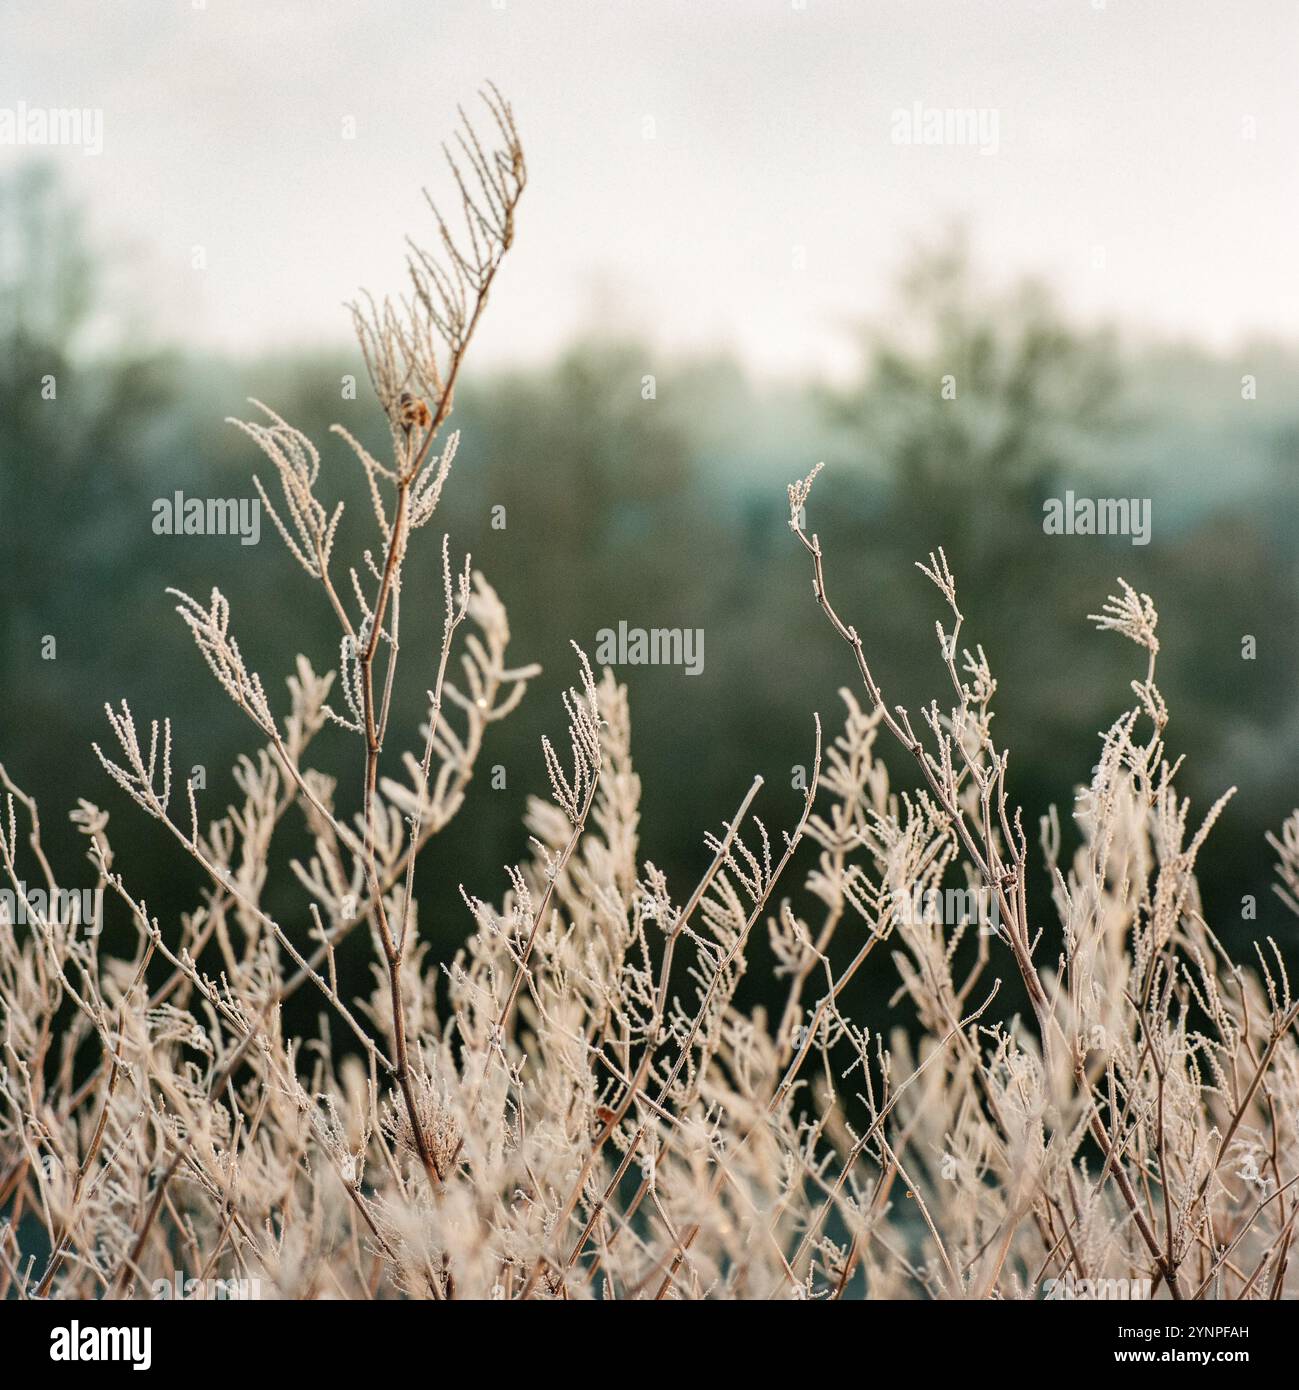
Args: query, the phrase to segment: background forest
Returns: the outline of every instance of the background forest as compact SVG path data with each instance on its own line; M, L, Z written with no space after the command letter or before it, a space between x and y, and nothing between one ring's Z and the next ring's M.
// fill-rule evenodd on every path
M727 816L756 772L779 803L808 758L812 709L834 721L851 672L842 646L814 613L803 554L790 542L783 482L825 459L814 524L837 563L837 603L858 622L890 697L914 706L933 689L933 597L912 563L942 545L961 584L964 609L1000 680L998 734L1014 751L1009 782L1031 825L1052 801L1066 811L1096 756L1096 736L1123 708L1131 657L1085 623L1121 575L1159 602L1171 751L1190 753L1181 781L1199 806L1238 786L1200 864L1207 908L1230 949L1266 927L1294 961L1294 935L1273 899L1265 837L1295 804L1299 590L1299 354L1262 340L1225 357L1192 344L1077 327L1037 283L995 290L959 228L905 252L890 313L851 328L859 366L850 382L758 376L724 355L669 355L598 317L544 365L470 370L455 404L462 445L440 523L498 589L510 615L517 657L545 668L515 718L496 728L469 806L421 860L422 933L448 957L469 927L457 885L489 897L524 849L519 808L545 782L538 742L571 675L570 637L592 652L601 627L702 627L707 661L697 678L676 667L627 667L648 852L673 882L694 882L707 858L700 832ZM197 658L164 590L224 588L252 665L276 673L282 650L305 651L319 670L335 661L333 621L262 517L261 541L154 534L155 498L254 497L249 443L223 421L255 394L319 442L337 419L373 448L387 428L364 388L349 400L348 379L363 375L340 310L338 343L276 356L198 354L161 339L139 308L149 262L98 245L80 207L49 166L30 164L0 184L0 520L7 553L0 617L0 659L6 678L0 755L18 781L39 790L48 846L79 855L66 814L83 795L114 812L114 842L127 875L150 886L150 907L165 920L194 901L197 872L109 786L91 751L109 699L173 717L178 768L205 767L211 805L234 792L228 768L250 737ZM1042 501L1070 490L1081 496L1151 498L1153 541L1042 534ZM413 552L402 640L435 655L440 608L436 545ZM354 527L367 516L361 481L333 440L324 457ZM393 727L414 731L425 711L412 685ZM339 957L340 971L365 972L367 946L358 934ZM868 1008L887 1009L887 980L862 984ZM958 398L944 401L938 383L953 373ZM57 401L42 399L44 377L56 378ZM745 984L761 1000L765 970Z

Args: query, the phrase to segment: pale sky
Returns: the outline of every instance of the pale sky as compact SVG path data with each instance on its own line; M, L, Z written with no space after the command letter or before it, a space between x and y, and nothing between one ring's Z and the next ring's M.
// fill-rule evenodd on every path
M0 106L102 108L104 152L47 151L86 199L101 237L141 250L160 322L196 342L243 350L343 338L342 301L363 284L379 291L401 288L403 231L426 232L419 185L445 190L436 146L486 77L512 100L531 169L517 240L486 324L482 357L541 358L599 313L647 333L662 349L729 347L757 369L801 373L835 366L845 351L844 323L886 308L888 287L909 246L957 218L967 221L982 263L1000 279L1030 270L1050 280L1075 314L1226 346L1257 331L1293 338L1299 309L1295 159L1299 143L1299 6L1285 0L610 0L0 0ZM996 148L895 144L895 111L975 109L996 122ZM0 170L33 151L0 145ZM192 246L203 245L209 268L191 269Z

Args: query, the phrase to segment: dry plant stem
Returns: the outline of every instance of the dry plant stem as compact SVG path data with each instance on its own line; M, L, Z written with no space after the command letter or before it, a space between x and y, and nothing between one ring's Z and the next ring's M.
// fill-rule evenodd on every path
M103 1101L91 1140L76 1173L68 1212L61 1232L44 1273L35 1291L36 1298L46 1298L54 1277L67 1252L86 1178L100 1151L107 1125L110 1107L122 1073L120 1042L118 1049L113 1052ZM143 958L130 989L119 1010L119 1040L123 1029L126 1000L143 979L152 951L151 944Z
M410 517L410 490L452 408L455 387L464 358L482 315L502 256L512 243L514 210L524 186L522 155L515 140L512 149L516 182L512 197L504 198L499 253L483 268L471 313L464 324L455 324L449 364L445 374L435 372L440 392L430 420L417 449L412 450L410 430L406 431L407 456L397 476L397 498L390 539L368 639L359 657L366 745L363 815L365 827L365 870L389 974L393 1027L393 1073L402 1094L419 1158L436 1191L445 1178L430 1148L413 1092L402 983L405 940L405 901L401 931L395 933L387 918L374 852L374 807L383 729L376 719L373 668L390 596L399 582ZM469 216L470 233L477 245L474 204L452 163ZM388 673L388 694L396 664L396 632ZM431 716L429 747L436 729L437 713ZM408 887L414 864L413 854L408 871ZM440 669L445 670L446 645ZM384 721L388 703L385 695ZM425 268L433 271L426 258Z
M1012 925L1006 936L1037 1019L1043 1049L1048 1055L1059 1024L1032 959L1027 922L1023 859L1018 855L1010 872L1001 871L990 836L983 849L976 843L961 809L954 803L917 738L912 733L904 711L899 711L901 722L889 710L870 669L859 634L839 617L829 600L825 582L821 547L817 535L808 536L801 523L792 490L790 527L813 559L815 598L831 624L851 648L872 706L895 739L915 758L933 794L987 885L997 894L1002 913ZM1086 1099L1092 1111L1091 1131L1111 1167L1117 1186L1174 1300L1183 1297L1175 1270L1148 1221L1121 1163L1111 1161L1114 1156L1109 1137L1088 1089ZM815 470L803 488L801 500L805 500ZM1002 812L1002 824L1009 842L1009 827ZM1007 885L1014 885L1014 898L1007 898ZM985 794L985 821L988 802Z
M974 839L963 811L951 801L919 739L888 709L866 659L862 640L854 628L844 623L830 603L825 584L820 543L815 535L810 536L792 519L791 528L813 558L815 598L833 627L851 648L871 704L893 737L915 758L932 793L961 840L964 849L990 889L996 893L1004 918L1019 925L1019 931L1010 933L1010 943L1045 1040L1050 1031L1048 1000L1029 956L1026 924L1022 923L1022 896L1018 891L1014 905L1007 897L1008 878L1019 889L1023 865L1017 863L1012 870L1000 872Z
M407 469L398 479L396 512L379 592L374 606L371 633L359 659L361 676L366 747L362 814L365 828L364 865L370 899L374 906L388 972L392 1011L393 1073L405 1105L419 1159L435 1191L441 1186L444 1177L430 1149L413 1090L406 1030L406 1007L402 988L403 942L399 940L389 922L380 887L374 847L374 801L377 785L381 737L375 711L373 665L389 600L405 548L409 508L409 488L414 469Z
M953 1038L964 1036L966 1029L974 1025L990 1006L1000 989L997 981L985 1001L967 1017L954 1025L920 1066L902 1082L853 1146L841 1167L840 1173L826 1202L822 1204L804 1235L790 1264L796 1271L811 1241L829 1213L833 1201L837 1200L857 1159L882 1129L885 1121L901 1099L906 1090L941 1056ZM887 1146L883 1154L887 1166L906 1176L895 1153Z
M814 801L819 781L821 758L821 734L819 717L815 717L816 735L813 768L800 819L791 835L787 836L786 849L743 928L714 971L695 1018L680 1049L677 1059L659 1091L656 1106L663 1107L686 1064L722 973L743 951L753 927L765 910L771 894L801 841ZM608 1202L647 1134L647 1125L642 1122L601 1201L602 1206ZM567 1268L580 1252L580 1245L569 1258ZM673 1275L681 1262L679 1257L673 1267ZM749 794L756 794L757 783ZM686 1247L678 1247L680 1256Z
M505 1036L523 980L528 977L528 964L541 926L549 910L556 885L567 867L585 828L599 782L598 770L591 783L571 832L547 879L545 888L532 918L529 933L517 958L509 989L491 1031L491 1049L489 1060L499 1059L508 1068L508 1060L505 1055ZM486 1077L485 1067L475 1086L471 1109L476 1109ZM451 1162L453 1167L459 1160L464 1144L463 1135L455 1147Z
M652 1039L657 1037L664 1018L673 958L677 942L730 853L735 837L763 783L762 777L756 777L736 812L728 824L713 859L666 936L649 1035ZM654 1055L655 1045L650 1042L643 1052L634 1077L618 1104L604 1122L562 1207L557 1229L563 1230L577 1207L591 1172L609 1138L640 1096ZM631 1149L605 1194L595 1205L591 1216L559 1271L562 1276L576 1262L601 1217L610 1194L615 1190L631 1161L632 1154ZM526 1297L542 1272L543 1264L538 1261L523 1292ZM618 1231L610 1236L610 1244L617 1239Z
M599 783L599 775L597 771L583 802L580 813L548 879L541 898L534 913L530 930L519 956L507 995L496 1021L494 1034L499 1051L515 1005L521 985L528 973L528 966L540 928L548 912L556 885L566 869L585 829Z
M157 1183L129 1256L125 1257L112 1283L113 1296L119 1298L124 1296L132 1275L139 1275L139 1263L147 1244L151 1230L162 1206L168 1186L185 1158L193 1138L191 1133L179 1146ZM224 1087L257 1035L250 1030L236 1048L223 1069L214 1080L209 1089L209 1098L214 1098Z
M404 946L409 920L409 908L413 896L415 863L423 829L425 804L438 725L441 717L446 672L455 632L467 614L469 599L469 560L467 556L457 604L452 598L448 550L448 537L443 537L444 578L447 604L437 670L433 689L429 692L430 706L428 732L420 768L419 800L411 822L400 927L396 935L399 947Z

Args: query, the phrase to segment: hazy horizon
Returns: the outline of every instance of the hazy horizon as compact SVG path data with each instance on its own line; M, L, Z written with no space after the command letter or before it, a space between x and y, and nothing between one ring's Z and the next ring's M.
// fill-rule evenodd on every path
M990 286L1035 274L1054 288L1071 317L1226 350L1257 337L1294 341L1296 286L1290 268L1290 154L1299 122L1289 92L1299 13L1271 2L1229 12L1211 4L1015 3L849 5L795 0L710 9L673 0L629 11L569 0L527 9L513 0L326 4L80 5L10 5L3 25L0 106L103 110L102 152L0 144L0 170L44 154L87 205L99 242L132 249L150 279L146 314L166 335L240 354L346 340L342 302L363 285L380 292L401 289L403 234L430 230L418 188L447 189L434 140L487 77L513 102L530 163L519 244L484 333L479 364L544 360L588 322L606 319L668 351L730 351L752 370L798 375L841 371L853 350L848 324L887 311L892 284L910 249L963 222ZM914 115L946 122L948 144L898 143Z

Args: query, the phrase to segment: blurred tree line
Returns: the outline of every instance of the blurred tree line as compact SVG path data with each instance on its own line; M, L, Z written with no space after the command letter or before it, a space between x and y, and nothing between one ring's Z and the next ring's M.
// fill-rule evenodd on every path
M860 372L851 387L754 381L727 358L670 362L647 344L594 332L541 370L470 371L452 419L464 439L439 517L457 556L468 550L508 605L517 658L546 668L515 717L495 729L465 811L429 849L420 879L422 932L448 957L469 927L457 886L499 900L506 864L526 858L525 798L546 788L538 738L563 731L558 694L575 676L570 637L592 653L601 627L703 628L706 666L697 678L671 667L625 668L643 796L642 845L684 898L709 859L701 835L730 816L755 772L768 779L758 810L774 833L797 818L796 770L811 763L813 709L833 738L854 665L815 607L805 555L787 532L784 483L825 458L808 523L823 539L834 604L861 631L888 699L915 709L944 692L934 633L939 601L913 563L941 544L957 577L968 640L983 643L999 681L998 726L1028 826L1054 802L1064 818L1141 666L1136 649L1086 623L1123 575L1161 607L1160 685L1171 707L1170 752L1188 755L1182 786L1202 811L1228 784L1240 789L1201 858L1209 917L1236 948L1263 924L1289 949L1295 938L1273 901L1264 835L1297 803L1299 583L1294 397L1275 403L1299 375L1295 353L1272 346L1249 356L1272 367L1273 405L1241 398L1239 363L1191 349L1143 348L1071 324L1040 285L989 291L958 236L918 253L898 283L896 309L860 334ZM211 817L234 795L229 764L256 741L206 672L163 589L226 592L242 648L274 696L300 650L321 670L337 662L335 620L263 518L262 540L154 535L152 503L162 496L251 497L254 470L277 491L247 439L221 422L257 395L315 441L325 457L323 492L349 502L336 556L349 560L375 539L362 477L328 427L338 420L380 454L387 428L365 393L356 353L344 348L237 362L155 344L105 293L107 268L57 181L37 167L0 185L0 526L8 560L0 622L5 704L0 760L41 802L47 834L71 882L82 846L64 819L81 795L110 809L118 865L165 923L196 901L192 865L109 784L89 749L105 732L102 703L126 697L139 719L172 716L178 778L203 765ZM403 685L394 701L389 757L416 744L442 619L436 536L427 532L403 602ZM1041 504L1070 488L1078 495L1151 498L1153 539L1044 535ZM359 752L338 729L319 741L320 765L355 786ZM296 923L303 909L287 870L274 879L267 905ZM339 965L359 982L368 948L354 940ZM1242 920L1244 899L1256 900L1259 923ZM889 982L864 986L882 1008ZM911 769L887 752L900 786ZM502 767L503 788L480 772Z

